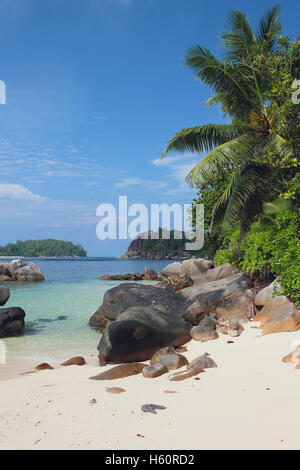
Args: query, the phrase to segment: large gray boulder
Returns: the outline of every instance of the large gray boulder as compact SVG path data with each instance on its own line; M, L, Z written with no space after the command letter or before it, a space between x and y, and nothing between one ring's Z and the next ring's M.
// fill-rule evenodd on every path
M255 314L254 299L255 296L251 290L245 290L226 298L217 304L215 311L218 319L223 320L230 320L246 322L254 318Z
M5 305L8 300L10 296L10 292L9 288L5 287L1 286L3 287L0 287L0 306L1 306Z
M190 276L193 281L196 282L201 279L206 279L206 276L209 271L211 271L214 266L214 262L213 261L200 258L196 259L191 259L187 260L182 263L181 275L186 275Z
M24 320L25 318L25 314L24 310L19 307L10 307L12 308L0 309L0 338L4 338L8 337L19 336L24 333L24 328L25 324Z
M179 295L182 295L193 301L199 300L202 305L206 305L210 307L216 305L227 297L246 290L252 287L252 283L248 275L242 271L238 273L226 278L204 283L194 283L194 285L183 289L179 291Z
M149 360L157 350L163 347L171 345L177 346L186 343L191 339L189 333L191 325L183 319L183 314L190 304L189 300L172 292L152 286L148 286L137 284L122 284L110 290L105 293L103 304L91 318L90 325L96 327L103 327L106 321L106 326L98 347L100 360L106 362L131 362Z
M194 282L202 278L206 280L205 276L208 270L212 269L214 265L213 261L200 258L196 258L194 259L190 259L186 260L181 263L177 262L172 263L164 268L161 273L162 275L170 278L177 279L182 276L188 275Z
M206 276L202 280L202 282L211 282L219 280L225 279L239 273L242 273L240 269L236 268L229 263L225 263L213 269L211 269L206 272Z
M182 263L178 262L173 262L175 263L172 263L163 268L164 269L160 272L163 276L176 278L180 276L181 275Z
M125 312L132 307L151 307L153 312L162 313L172 316L177 311L183 314L191 302L169 291L152 286L132 283L121 284L105 292L102 305L90 319L89 323L92 327L103 328L108 321L119 319L119 315Z

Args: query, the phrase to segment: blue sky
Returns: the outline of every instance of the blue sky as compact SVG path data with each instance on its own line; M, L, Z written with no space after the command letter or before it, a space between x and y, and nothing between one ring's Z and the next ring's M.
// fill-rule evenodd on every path
M51 237L79 242L87 249L89 255L106 256L118 255L126 249L127 241L99 241L96 236L96 208L101 203L117 204L118 195L127 195L130 203L190 203L195 194L184 182L185 175L197 160L195 155L174 155L163 162L157 161L165 144L174 132L182 128L212 122L223 122L219 110L203 106L210 92L197 81L184 65L184 54L187 48L196 43L207 46L216 54L220 53L220 37L229 11L234 8L246 12L254 25L261 14L272 5L274 1L216 0L209 2L202 0L0 0L1 80L5 81L7 88L7 105L0 105L0 211L1 223L0 244L19 239ZM283 32L295 38L298 32L300 7L298 0L282 0Z

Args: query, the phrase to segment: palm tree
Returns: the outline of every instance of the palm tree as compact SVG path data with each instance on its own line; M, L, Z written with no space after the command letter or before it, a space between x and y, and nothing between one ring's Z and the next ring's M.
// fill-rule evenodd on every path
M249 212L254 203L260 200L259 192L264 190L263 176L256 158L266 150L289 152L289 146L283 137L274 131L277 113L276 107L270 105L266 99L268 89L270 85L253 67L253 58L256 51L269 53L274 50L279 23L279 7L275 6L261 18L257 31L253 32L246 15L238 11L232 11L229 17L228 28L222 37L224 52L222 59L218 59L207 49L197 45L188 50L185 63L195 72L197 78L210 87L214 93L208 101L207 105L218 104L231 123L225 124L210 124L181 130L172 137L162 154L162 158L171 151L209 152L187 175L187 181L192 185L202 185L212 182L215 176L225 168L231 170L232 175L227 188L214 207L212 221L221 214L224 229L230 228L239 217L242 229L246 229Z

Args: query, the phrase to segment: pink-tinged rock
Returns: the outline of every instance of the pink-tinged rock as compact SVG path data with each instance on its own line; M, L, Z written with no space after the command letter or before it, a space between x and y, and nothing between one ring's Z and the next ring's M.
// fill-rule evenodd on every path
M99 381L104 380L112 380L119 379L140 374L143 370L145 366L145 364L139 363L131 363L127 364L123 364L112 368L101 373L96 376L90 378L90 379Z
M299 310L287 297L283 296L278 296L273 299L268 300L262 310L256 315L255 320L261 322L260 328L264 329L263 330L263 334L268 334L282 332L291 332L296 331L300 329L300 314Z
M47 363L41 363L43 364L39 364L35 369L39 371L46 370L53 370L53 367Z
M71 366L75 365L78 366L82 366L86 364L86 362L84 358L82 357L74 357L70 359L62 364L62 366Z

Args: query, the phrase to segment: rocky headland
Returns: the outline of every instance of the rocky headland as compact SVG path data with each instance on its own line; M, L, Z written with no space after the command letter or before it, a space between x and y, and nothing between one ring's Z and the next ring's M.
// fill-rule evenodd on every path
M153 234L150 230L149 232L141 233L131 242L124 255L119 256L117 259L148 260L165 260L163 259L177 260L190 259L193 255L193 253L185 250L185 245L186 241L182 232L179 236L182 238L176 238L172 230L170 239L162 239L161 234L159 238L152 238Z

